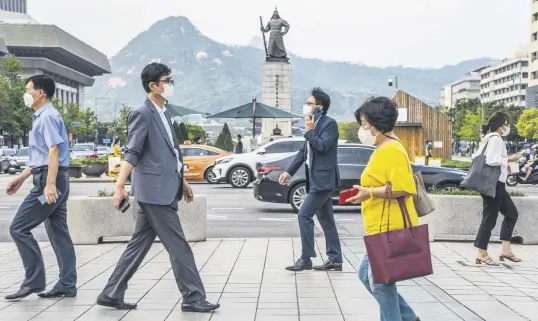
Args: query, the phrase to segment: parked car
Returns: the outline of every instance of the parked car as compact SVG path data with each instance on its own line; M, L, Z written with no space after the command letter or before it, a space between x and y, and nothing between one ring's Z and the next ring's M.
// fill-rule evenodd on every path
M95 144L91 143L85 143L81 144L75 144L72 149L73 157L74 159L78 159L87 158L93 156L97 154L97 152Z
M183 156L185 170L184 175L187 180L205 180L209 183L214 184L218 183L213 172L213 169L216 159L231 155L230 153L215 147L204 145L180 145Z
M109 147L107 146L97 146L96 151L97 154L99 158L103 157L107 157L110 153L111 151Z
M288 138L276 140L265 145L252 152L241 154L237 154L217 159L213 171L217 181L230 184L236 188L245 188L256 179L256 163L261 162L265 162L278 159L289 156L295 155L304 144L304 138L299 137L295 138Z
M20 148L14 156L10 157L10 160L8 169L8 173L12 175L19 173L23 170L28 167L29 157L29 151L28 147L22 147L24 148Z
M8 171L9 164L10 158L16 154L16 150L13 149L3 148L1 149L0 150L0 173L7 173Z
M292 161L295 156L289 156L278 160L259 163L257 166L258 177L254 184L254 196L258 201L277 203L289 203L297 213L307 193L304 164L294 176L289 179L286 185L280 185L278 181L281 174L285 171ZM358 144L339 144L338 153L338 158L340 174L342 183L334 191L332 196L333 200L333 204L338 205L339 192L353 187L351 186L360 184L360 177L369 160L374 148L370 146ZM416 165L412 164L413 172L421 172L423 177L426 188L450 189L459 188L460 183L466 177L467 173L463 171L453 169Z

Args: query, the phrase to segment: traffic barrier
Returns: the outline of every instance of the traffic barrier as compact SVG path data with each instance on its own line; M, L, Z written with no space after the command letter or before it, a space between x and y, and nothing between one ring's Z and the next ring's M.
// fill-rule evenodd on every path
M123 213L112 206L112 197L84 197L70 197L67 203L68 212L67 219L70 234L74 244L82 245L87 244L98 244L103 242L103 239L123 237L127 240L134 232L138 208L137 203L132 197L130 200L131 205L130 209ZM189 204L181 202L178 215L187 241L192 242L205 241L207 237L207 220L206 197L203 195L196 195L193 202Z
M477 196L430 195L434 202L436 210L430 214L425 216L420 219L421 224L427 223L430 236L430 241L444 241L448 240L463 241L474 241L482 219L482 198ZM538 207L538 197L522 196L524 197L512 197L519 214L513 235L522 239L523 244L538 244ZM491 241L499 240L500 228L504 217L500 212L494 231L493 229Z

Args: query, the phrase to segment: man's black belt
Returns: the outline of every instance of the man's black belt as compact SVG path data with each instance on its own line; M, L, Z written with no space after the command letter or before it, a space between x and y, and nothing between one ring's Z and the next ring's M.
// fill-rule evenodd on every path
M32 174L38 174L43 172L48 171L48 166L39 166L41 167L36 167L31 169ZM58 171L68 171L68 167L58 167Z

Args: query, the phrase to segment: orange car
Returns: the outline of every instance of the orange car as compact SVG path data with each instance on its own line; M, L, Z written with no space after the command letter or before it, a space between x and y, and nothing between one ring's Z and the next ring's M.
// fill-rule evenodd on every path
M231 153L225 151L208 145L192 145L188 144L180 146L183 156L185 168L184 176L188 180L196 181L197 180L205 180L209 183L214 184L218 183L212 171L216 159L221 157L230 155Z

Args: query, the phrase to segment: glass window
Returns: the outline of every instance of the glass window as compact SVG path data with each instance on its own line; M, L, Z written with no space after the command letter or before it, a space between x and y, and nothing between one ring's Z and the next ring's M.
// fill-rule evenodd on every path
M354 148L338 148L338 162L340 165L344 165L354 164L358 165L359 161L354 151Z
M183 156L194 157L207 156L209 155L209 151L206 150L201 148L185 148L183 154L185 155Z
M290 148L290 152L299 151L305 145L305 141L291 141L289 142Z
M17 152L16 156L20 157L24 157L28 156L28 148L23 148L21 149Z
M362 148L357 148L355 151L358 157L360 165L366 165L369 161L374 149Z
M281 142L276 142L266 147L265 150L267 154L278 153L283 153L292 152L291 147L288 141L279 141Z

